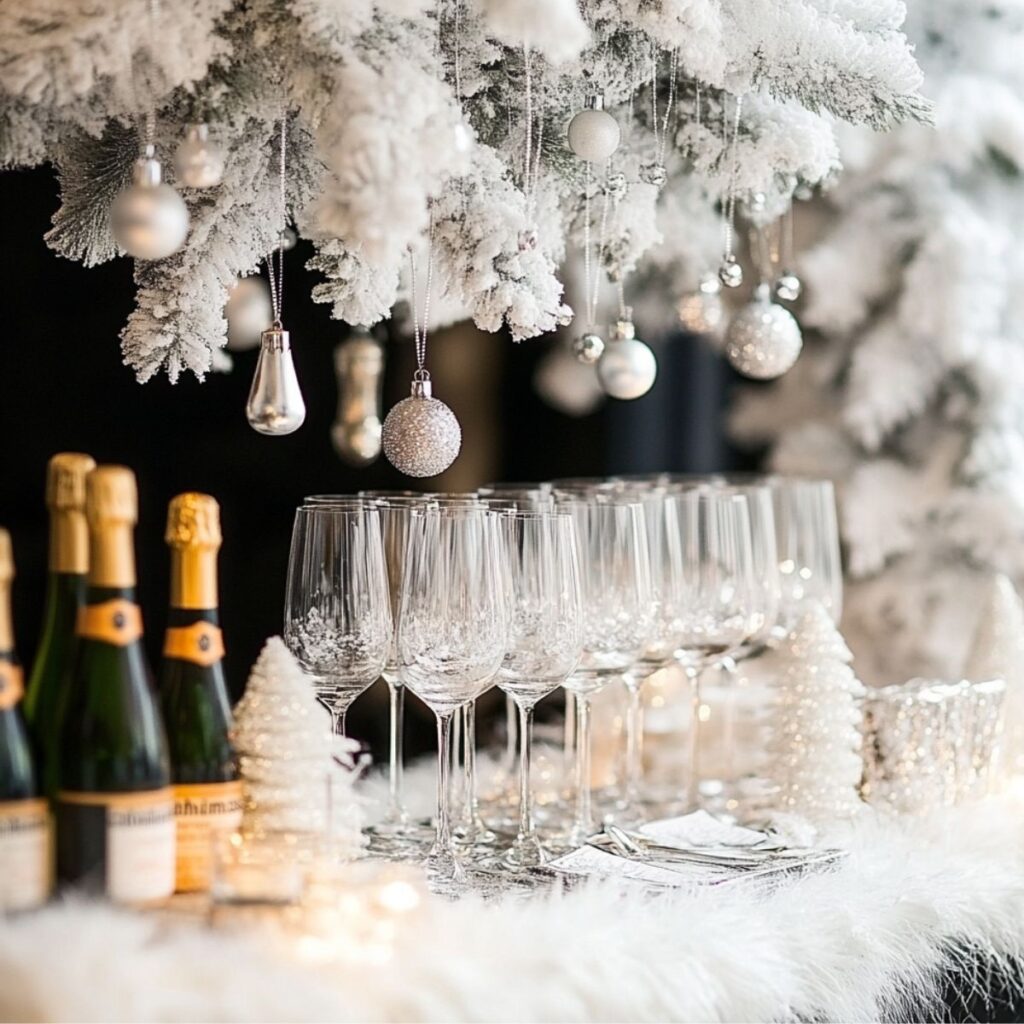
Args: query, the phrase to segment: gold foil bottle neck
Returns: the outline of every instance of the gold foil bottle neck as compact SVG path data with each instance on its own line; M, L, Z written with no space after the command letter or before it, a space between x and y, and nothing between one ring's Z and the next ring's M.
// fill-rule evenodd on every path
M53 455L48 463L46 489L46 504L49 509L61 511L84 511L86 500L86 477L96 466L94 459L87 454L71 452L63 452Z
M8 654L12 651L14 646L10 599L10 586L15 574L11 538L9 533L6 529L0 528L0 654Z
M169 504L165 541L171 548L180 550L194 548L218 549L222 542L219 505L212 496L194 492L187 492L174 497Z
M15 574L12 543L10 534L5 528L0 528L0 586L9 585Z
M137 520L137 487L134 473L126 467L113 465L100 465L89 473L86 480L86 513L90 526L105 523L117 522L133 526Z

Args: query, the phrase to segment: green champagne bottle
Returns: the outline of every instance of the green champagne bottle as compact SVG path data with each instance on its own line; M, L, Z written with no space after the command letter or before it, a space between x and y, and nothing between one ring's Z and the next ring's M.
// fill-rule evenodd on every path
M29 738L22 712L23 677L15 655L10 602L10 589L14 571L10 536L6 530L0 529L0 911L29 909L46 901L50 888L50 826L46 801L39 796Z
M96 465L90 456L78 453L58 453L49 460L45 500L50 514L49 569L42 633L25 698L24 709L35 751L42 790L50 799L56 794L60 747L58 742L61 708L68 692L76 642L75 633L78 610L84 599L88 561L88 535L85 516L85 477Z
M170 607L161 668L161 704L169 741L177 839L176 891L182 892L206 890L210 884L213 830L234 831L241 822L241 789L229 736L231 716L222 663L224 649L218 614L217 555L221 541L218 503L206 494L184 493L170 502L165 539L171 550Z
M86 598L77 621L78 648L61 731L61 753L56 808L58 877L121 903L151 903L169 897L174 887L175 837L167 742L141 640L143 619L135 598L135 569L132 530L137 518L136 484L132 471L120 466L98 466L86 479L86 512L89 536L89 568Z

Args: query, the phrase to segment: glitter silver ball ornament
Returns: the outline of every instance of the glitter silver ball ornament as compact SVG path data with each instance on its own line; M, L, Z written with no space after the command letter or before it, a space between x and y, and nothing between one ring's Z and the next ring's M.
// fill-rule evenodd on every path
M455 460L461 448L461 428L452 410L441 401L432 397L430 380L414 380L410 397L400 402L391 409L383 423L382 442L385 456L394 467L408 476L422 478L436 476L448 468Z
M223 312L228 326L228 338L226 347L231 351L245 351L256 347L260 344L263 331L267 329L274 319L268 286L260 276L239 279L230 292Z
M189 126L185 138L178 147L174 156L174 167L178 182L187 187L202 189L213 187L222 181L225 162L224 149L210 139L207 126L203 124Z
M793 302L799 299L802 289L802 283L797 275L790 271L784 271L776 280L774 289L776 297L785 301Z
M727 330L725 340L725 354L732 366L747 377L763 380L779 377L791 368L802 350L802 335L798 322L788 310L771 301L769 286L762 284L758 289L753 300L734 315Z
M592 162L604 162L618 149L621 134L619 126L615 118L603 109L603 98L599 96L592 96L587 98L587 108L575 114L568 126L568 143L571 150L582 159Z
M625 197L628 187L626 176L621 172L613 172L607 176L604 185L604 190L612 201L618 201Z
M133 183L116 196L110 209L110 227L114 238L120 247L133 257L148 260L160 259L171 255L181 247L189 231L189 217L186 205L176 190L162 181L162 168L159 161L147 156L136 161L133 173Z
M573 351L580 363L588 365L595 365L601 357L605 349L605 342L597 333L587 332L575 338L573 342Z
M643 181L656 187L661 188L667 180L667 170L662 164L649 164L642 168L640 175Z
M722 285L729 288L735 288L740 286L743 281L743 274L741 266L736 260L734 256L730 256L723 259L718 271L718 278Z
M536 226L530 226L520 231L517 240L519 251L524 252L536 249L538 242L538 232Z
M680 324L684 330L693 334L717 337L724 326L725 311L721 296L721 285L717 278L707 277L702 280L696 290L682 296L678 301L677 310Z
M634 326L630 320L620 320L615 325L612 336L597 364L598 377L605 392L612 397L624 400L636 399L647 393L654 384L657 374L657 361L651 349L634 335Z

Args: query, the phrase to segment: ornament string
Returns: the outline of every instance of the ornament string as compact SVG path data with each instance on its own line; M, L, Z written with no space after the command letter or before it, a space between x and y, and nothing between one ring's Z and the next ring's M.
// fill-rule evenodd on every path
M723 228L724 254L726 261L731 262L734 258L733 249L737 182L739 169L738 150L738 140L743 100L743 96L736 96L732 132L731 156L729 169L726 201L723 207ZM725 119L723 106L723 141L728 149L728 123Z
M287 225L286 178L287 112L283 111L280 120L278 180L281 217L282 224L277 247L267 257L267 265L273 315L273 327L280 330L282 326L283 279L283 268L285 232Z
M586 173L584 195L584 253L585 310L588 326L593 329L596 322L601 268L606 235L609 198L608 192L604 189L597 247L593 259L591 253L591 194L593 186L592 164L588 161L586 165Z
M659 126L658 91L658 75L659 53L652 45L651 97L652 101L652 131L654 138L656 166L664 166L665 156L667 146L668 126L675 103L678 66L678 49L671 50L669 57L669 85L665 109Z
M428 247L426 277L421 318L418 312L417 287L417 258L414 250L410 248L409 252L410 274L410 304L413 321L415 355L417 366L413 380L421 381L430 380L430 375L425 366L426 350L433 271L433 219L431 215L428 237Z

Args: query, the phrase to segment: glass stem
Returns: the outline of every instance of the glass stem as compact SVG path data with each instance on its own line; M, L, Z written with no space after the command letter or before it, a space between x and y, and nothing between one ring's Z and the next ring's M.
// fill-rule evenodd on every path
M449 788L451 803L451 811L453 816L461 813L461 808L464 795L462 791L463 775L461 767L464 762L463 740L465 708L460 706L453 717L449 759Z
M697 810L699 805L701 725L700 717L701 707L701 693L700 682L703 665L699 663L686 665L686 673L690 682L691 692L690 765L690 770L687 791L687 810Z
M641 688L646 678L627 675L624 679L628 692L626 751L626 774L624 790L625 806L632 811L636 809L640 799L643 774L643 705L641 697Z
M575 696L571 690L565 690L564 752L564 768L566 775L575 764L576 722L575 709Z
M520 844L532 841L535 837L532 810L531 785L530 777L531 771L531 751L534 705L518 705L519 762L520 766L520 818L519 831L516 842Z
M513 771L516 759L517 747L517 706L510 696L506 694L505 699L506 721L506 729L505 772L510 775Z
M396 824L405 824L406 816L403 801L403 757L404 705L405 689L403 685L386 680L389 689L390 705L389 791L390 802L389 819Z
M438 744L437 805L435 846L430 854L441 870L452 873L458 871L452 840L449 807L449 782L452 711L442 713L436 711Z
M576 793L575 818L570 841L581 845L594 831L593 825L591 795L591 739L590 698L588 694L575 694L576 741L576 773L575 777Z
M479 818L476 788L476 777L475 702L471 702L464 706L464 776L463 821L471 830L476 828Z
M335 736L347 737L346 727L347 713L347 707L334 711L333 723Z

